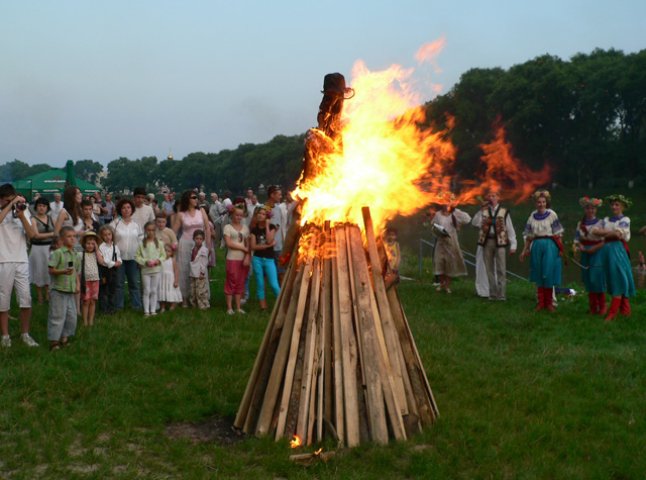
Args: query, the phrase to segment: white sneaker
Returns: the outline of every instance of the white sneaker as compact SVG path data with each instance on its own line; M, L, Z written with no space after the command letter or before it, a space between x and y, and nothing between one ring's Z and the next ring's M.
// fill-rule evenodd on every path
M12 344L10 336L2 336L0 343L0 346L4 348L8 348L11 347Z
M229 315L234 315L235 313L236 312L232 309L228 309L226 313Z
M28 334L30 333L23 333L21 336L23 343L29 347L37 347L40 345Z
M237 312L239 314L244 314L242 315L247 314L245 313L247 312L242 309L238 309Z

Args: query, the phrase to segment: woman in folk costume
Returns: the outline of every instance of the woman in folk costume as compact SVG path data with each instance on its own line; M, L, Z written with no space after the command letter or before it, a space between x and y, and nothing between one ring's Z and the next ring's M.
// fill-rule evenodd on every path
M623 215L623 211L632 205L632 201L620 194L616 194L607 197L606 202L610 207L612 216L604 218L602 227L593 230L595 234L603 237L605 245L601 251L607 286L607 290L612 297L612 302L605 320L610 321L614 319L619 312L626 317L632 313L628 297L635 296L635 287L629 255L628 244L631 235L630 228L630 218Z
M440 284L437 288L437 292L443 289L448 293L451 293L450 285L452 278L467 275L466 267L458 239L458 232L461 225L467 224L471 221L471 217L466 213L454 207L455 198L452 194L437 212L431 210L430 215L430 220L432 224L433 230L437 237L433 258L434 274L440 276Z
M603 221L596 217L598 207L602 205L602 199L586 197L579 198L579 203L584 209L584 216L577 224L574 243L576 249L581 252L582 278L589 297L589 313L605 315L607 310L605 296L606 284L601 251L604 245L602 236L596 234L596 229L602 227Z
M530 255L530 281L537 284L537 295L538 303L535 311L546 309L550 311L555 311L553 301L553 288L561 283L561 275L562 271L561 258L563 251L563 246L561 238L563 232L563 228L556 213L550 208L551 197L547 190L538 190L533 196L537 209L530 214L523 233L524 247L520 257L521 261Z

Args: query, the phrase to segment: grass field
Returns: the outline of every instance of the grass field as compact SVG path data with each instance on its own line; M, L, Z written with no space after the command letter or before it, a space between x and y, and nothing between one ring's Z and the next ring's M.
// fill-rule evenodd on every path
M403 244L409 244L405 274L416 279L400 284L399 291L442 416L435 425L409 441L384 446L366 445L350 450L339 449L334 460L307 467L292 464L288 443L256 438L236 438L228 428L237 410L268 319L252 304L246 317L224 315L221 260L215 274L213 308L207 312L188 310L147 318L129 311L110 317L100 317L93 329L80 328L71 347L51 354L46 347L46 306L34 308L32 335L44 346L31 350L20 344L17 321L10 322L15 346L0 353L0 479L102 479L301 478L594 479L646 479L646 291L639 289L632 318L609 323L588 315L585 294L561 300L556 314L533 313L534 289L523 281L510 282L507 303L489 302L474 296L472 278L455 282L453 295L439 294L432 287L428 258L418 278L414 239L425 231L418 224L403 231ZM575 192L567 192L560 212L567 229L578 215ZM646 223L646 216L637 211L631 213L635 227ZM521 224L532 206L525 204L517 209ZM570 282L576 283L577 271L570 266ZM210 441L192 442L202 432Z
M149 318L131 312L100 318L93 329L80 328L74 343L67 349L50 354L45 347L29 350L16 338L18 325L12 321L13 347L0 353L0 479L149 478L465 478L590 478L641 479L646 473L646 343L644 291L639 292L632 317L607 324L586 314L585 297L562 300L556 314L533 313L533 289L524 282L511 282L508 302L504 304L475 298L471 280L456 282L453 295L436 293L427 277L400 285L403 302L441 412L439 422L411 440L382 447L367 445L351 450L340 450L332 462L305 467L297 466L287 459L291 453L287 443L247 437L229 444L216 440L198 443L167 432L170 425L183 422L232 423L268 318L251 305L247 317L225 316L220 281L213 282L215 308L207 312L185 310ZM36 307L33 320L33 336L45 345L45 307Z

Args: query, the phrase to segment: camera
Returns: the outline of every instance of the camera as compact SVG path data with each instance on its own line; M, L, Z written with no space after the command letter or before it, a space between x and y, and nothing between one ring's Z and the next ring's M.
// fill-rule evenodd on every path
M23 211L27 209L27 205L26 203L20 202L21 203L16 203L15 206L16 210L21 210Z

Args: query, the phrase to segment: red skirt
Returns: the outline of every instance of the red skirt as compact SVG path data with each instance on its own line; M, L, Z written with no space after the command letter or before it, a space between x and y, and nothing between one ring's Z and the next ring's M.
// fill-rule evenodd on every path
M249 266L243 266L243 260L226 260L226 264L225 268L226 276L224 290L225 295L243 295L244 293L246 280L249 270Z

